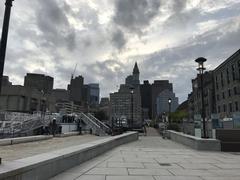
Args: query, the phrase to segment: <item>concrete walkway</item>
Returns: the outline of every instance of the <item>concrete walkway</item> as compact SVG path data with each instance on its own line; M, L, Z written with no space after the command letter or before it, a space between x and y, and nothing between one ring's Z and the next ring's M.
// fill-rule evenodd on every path
M73 146L82 144L100 139L104 138L106 137L102 137L91 135L82 135L80 136L74 136L59 138L54 138L47 140L33 142L17 144L5 146L0 146L0 157L1 157L3 161L10 161L19 159L27 157L48 152Z
M148 127L146 128L147 134L145 135L150 136L160 136L158 130L155 130L157 129L150 127Z
M141 137L138 141L121 146L101 156L69 170L51 179L52 180L227 180L239 180L240 172L240 154L217 152L206 152L193 150L169 140L165 140L160 137Z

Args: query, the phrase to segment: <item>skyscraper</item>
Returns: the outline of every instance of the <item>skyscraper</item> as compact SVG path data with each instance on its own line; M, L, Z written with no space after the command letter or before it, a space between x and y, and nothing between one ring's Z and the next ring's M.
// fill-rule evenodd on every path
M54 80L52 77L48 76L46 76L43 74L27 73L27 74L24 79L24 87L33 88L34 88L44 93L45 94L51 94L52 90L53 90L53 86Z

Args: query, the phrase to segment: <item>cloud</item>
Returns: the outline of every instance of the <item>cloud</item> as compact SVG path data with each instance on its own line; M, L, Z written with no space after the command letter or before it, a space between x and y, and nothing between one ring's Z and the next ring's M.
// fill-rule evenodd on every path
M160 2L160 0L116 0L115 8L116 10L115 14L113 18L113 19L116 24L133 33L142 34L144 30L150 23L153 19L153 18L157 16L159 12Z
M116 48L120 50L125 47L126 43L127 43L125 37L124 33L119 29L117 30L114 32L113 31L112 39L112 43Z
M42 31L43 35L42 37L45 38L47 44L50 46L57 47L55 46L60 47L66 45L69 50L73 50L76 46L76 44L75 37L76 39L75 31L74 27L70 26L68 19L62 8L59 5L56 0L47 1L43 1L39 0L39 8L36 12L37 22L38 28ZM66 10L66 3L64 7Z
M170 81L174 83L174 90L180 98L180 102L187 98L187 94L191 92L191 79L195 77L196 73L196 65L194 61L197 58L201 56L205 57L209 60L205 63L209 70L212 70L239 49L239 45L240 39L239 35L240 33L240 17L237 18L234 18L227 21L223 24L221 24L210 31L205 32L195 37L189 39L186 43L176 47L170 48L156 52L152 54L141 58L141 59L145 59L138 65L145 68L140 69L141 74L144 79L151 79L152 81L155 79L170 79Z

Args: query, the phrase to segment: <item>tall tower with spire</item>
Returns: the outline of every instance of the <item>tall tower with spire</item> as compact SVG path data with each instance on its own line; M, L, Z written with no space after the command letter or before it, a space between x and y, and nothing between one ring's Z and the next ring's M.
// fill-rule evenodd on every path
M135 85L139 85L140 83L139 76L140 74L139 69L137 63L136 61L133 69L133 76L132 74L133 78L133 84Z

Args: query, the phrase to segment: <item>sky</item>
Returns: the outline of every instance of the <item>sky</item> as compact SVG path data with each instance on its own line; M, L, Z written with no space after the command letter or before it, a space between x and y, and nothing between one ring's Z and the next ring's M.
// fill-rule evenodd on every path
M32 1L26 0L14 0L12 9L4 74L8 76L13 83L22 85L26 73L41 73L54 77L54 88L66 88L76 65L75 76L82 75L85 83L99 83L102 97L109 96L109 93L117 91L119 84L125 83L125 77L132 73L133 66L136 61L140 71L140 81L147 80L151 83L155 80L169 80L173 85L174 91L181 102L187 99L187 95L191 92L191 81L197 74L195 59L201 56L207 58L206 66L209 71L215 68L240 48L240 0L152 0L36 0ZM0 22L2 26L5 0L0 2Z

